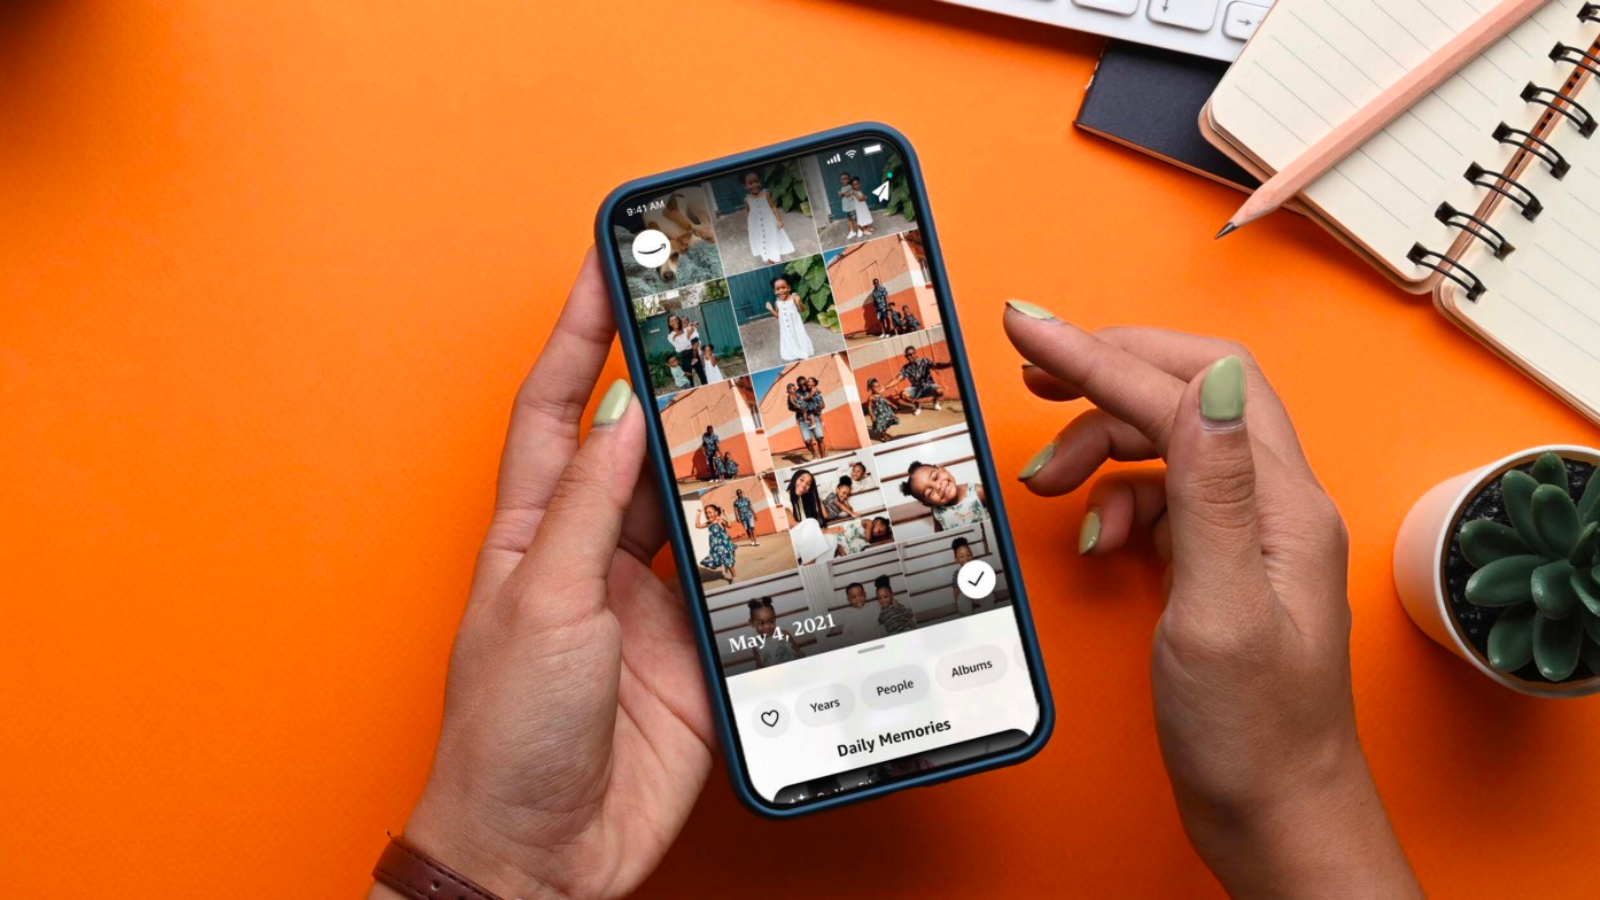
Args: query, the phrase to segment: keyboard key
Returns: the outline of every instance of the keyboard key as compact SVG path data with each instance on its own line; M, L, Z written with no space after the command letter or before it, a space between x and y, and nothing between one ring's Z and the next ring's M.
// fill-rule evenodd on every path
M1140 0L1072 0L1073 4L1080 7L1099 10L1122 15L1131 15L1137 12Z
M1226 36L1241 41L1246 41L1251 37L1268 11L1268 7L1246 2L1234 2L1229 4L1224 18L1223 31Z
M1150 0L1148 15L1151 20L1159 23L1197 31L1209 31L1213 26L1216 19L1218 0Z

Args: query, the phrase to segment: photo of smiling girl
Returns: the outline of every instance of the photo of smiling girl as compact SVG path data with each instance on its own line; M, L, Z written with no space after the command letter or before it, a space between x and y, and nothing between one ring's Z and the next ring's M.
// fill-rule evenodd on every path
M943 466L914 461L908 467L906 477L900 486L902 492L928 508L938 529L944 531L988 521L989 513L983 486L976 482L960 482Z

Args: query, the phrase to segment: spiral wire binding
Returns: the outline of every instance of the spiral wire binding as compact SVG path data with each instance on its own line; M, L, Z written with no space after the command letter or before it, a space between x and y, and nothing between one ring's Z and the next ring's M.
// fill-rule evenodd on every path
M1435 218L1443 223L1460 229L1484 242L1493 252L1495 259L1502 259L1509 255L1515 248L1500 231L1492 226L1484 219L1456 208L1448 202L1442 202L1435 212Z
M1520 207L1524 217L1531 221L1536 219L1543 209L1543 204L1533 192L1516 180L1502 173L1491 171L1475 162L1470 164L1464 175L1469 182L1503 196Z
M1436 272L1460 285L1467 291L1466 296L1469 300L1477 300L1486 290L1484 283L1475 273L1459 264L1455 259L1430 250L1418 242L1408 253L1407 257L1411 262Z
M1570 63L1593 75L1600 76L1600 57L1579 47L1571 46L1558 42L1549 54L1551 61Z
M1464 174L1467 180L1516 204L1525 218L1535 220L1543 208L1542 203L1530 189L1508 175L1489 171L1474 161ZM1407 254L1407 259L1454 282L1463 288L1469 301L1475 301L1488 290L1482 279L1456 259L1416 243ZM1596 132L1598 122L1588 109L1566 94L1529 82L1520 94L1523 101L1541 105L1569 120L1586 140ZM1498 260L1504 258L1515 249L1504 235L1484 219L1444 202L1435 211L1435 218L1447 225L1461 230L1483 242ZM1514 145L1545 162L1554 178L1561 179L1571 170L1566 157L1546 140L1527 130L1513 128L1502 121L1494 130L1493 137L1498 143ZM1549 54L1552 61L1569 63L1577 67L1574 76L1583 71L1600 79L1600 56L1592 51L1558 42ZM1586 3L1578 13L1579 20L1600 23L1600 3Z
M1498 142L1522 147L1543 160L1550 168L1551 175L1558 180L1563 179L1570 170L1570 164L1562 153L1547 141L1529 131L1513 128L1502 121L1493 132L1493 137Z
M1577 126L1581 135L1586 138L1592 136L1596 129L1596 121L1593 115L1584 107L1571 98L1556 91L1529 83L1522 91L1521 98L1525 101L1542 105L1567 118Z

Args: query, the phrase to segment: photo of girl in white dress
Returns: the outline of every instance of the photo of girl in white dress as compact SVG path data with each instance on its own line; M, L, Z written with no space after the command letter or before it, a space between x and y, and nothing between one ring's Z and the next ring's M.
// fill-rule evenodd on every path
M743 182L747 195L745 202L749 214L747 224L750 252L759 260L766 263L783 262L785 257L794 254L795 248L785 231L779 212L770 195L763 187L758 172L750 171L744 175Z
M863 192L860 177L852 177L849 188L853 202L853 223L857 230L855 236L862 238L870 237L874 234L873 219L867 195Z
M817 255L737 275L727 281L749 371L753 373L845 350L845 341L839 330L838 316L822 259Z
M702 344L699 349L700 361L704 371L705 384L714 384L723 380L724 376L718 368L716 362L715 347L710 344Z
M795 160L735 171L713 178L709 184L714 201L713 227L718 238L718 249L725 274L738 274L820 253L821 247L811 212L810 191Z
M767 304L768 311L772 313L778 322L779 356L784 361L797 361L816 355L814 347L805 330L804 316L799 307L800 299L793 291L785 275L780 275L772 280L773 300Z

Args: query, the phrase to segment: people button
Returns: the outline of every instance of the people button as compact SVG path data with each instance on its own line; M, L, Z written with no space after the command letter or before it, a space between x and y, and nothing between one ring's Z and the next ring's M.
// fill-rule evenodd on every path
M995 591L996 579L995 570L985 561L974 559L961 566L957 573L957 584L961 593L969 599L980 600L988 597Z
M781 704L773 702L768 702L758 705L753 711L751 721L753 730L758 734L768 737L776 738L785 732L789 723L790 714Z
M908 665L879 673L870 677L863 683L862 690L863 699L868 706L880 710L916 702L928 694L928 677L924 670L914 665Z
M852 693L845 685L833 684L809 690L800 696L796 706L796 711L800 720L809 726L815 727L841 721L849 716L853 711L855 701Z
M941 686L948 691L959 691L992 683L1003 677L1008 665L1005 653L997 646L985 645L946 655L938 661L936 670Z

